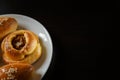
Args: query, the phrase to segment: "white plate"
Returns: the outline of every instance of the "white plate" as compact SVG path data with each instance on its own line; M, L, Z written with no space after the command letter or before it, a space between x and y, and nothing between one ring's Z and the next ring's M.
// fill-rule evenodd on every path
M32 80L41 80L43 76L44 76L46 72L49 67L52 57L53 50L53 46L52 43L51 38L48 32L42 24L34 19L30 17L24 15L16 14L7 14L3 15L0 15L1 16L9 16L14 18L18 21L19 27L22 27L28 30L32 31L37 34L42 42L43 48L44 46L43 51L43 53L41 58L32 65L35 67L35 72L36 72L34 76L34 79Z

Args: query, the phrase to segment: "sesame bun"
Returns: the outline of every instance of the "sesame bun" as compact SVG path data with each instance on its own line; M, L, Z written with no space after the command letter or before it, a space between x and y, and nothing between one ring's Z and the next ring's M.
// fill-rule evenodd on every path
M30 80L33 72L34 70L33 66L29 64L24 64L26 63L22 64L24 63L11 63L13 64L9 64L2 66L4 67L0 67L0 80Z

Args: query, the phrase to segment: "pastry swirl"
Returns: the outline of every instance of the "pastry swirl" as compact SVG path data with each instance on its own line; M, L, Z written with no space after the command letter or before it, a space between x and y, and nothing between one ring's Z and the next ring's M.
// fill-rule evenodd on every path
M1 47L1 48L3 52L3 57L4 61L8 63L19 62L23 62L32 64L33 63L37 60L38 60L38 59L41 55L41 45L37 36L32 32L28 30L18 30L10 34L6 37L5 38L2 42Z
M0 17L0 41L2 39L8 34L16 30L18 25L17 21L13 18L9 17Z

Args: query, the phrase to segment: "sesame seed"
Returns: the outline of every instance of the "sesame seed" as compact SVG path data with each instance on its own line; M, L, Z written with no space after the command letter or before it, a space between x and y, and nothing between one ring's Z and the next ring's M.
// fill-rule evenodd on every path
M5 69L2 69L2 72L5 72Z

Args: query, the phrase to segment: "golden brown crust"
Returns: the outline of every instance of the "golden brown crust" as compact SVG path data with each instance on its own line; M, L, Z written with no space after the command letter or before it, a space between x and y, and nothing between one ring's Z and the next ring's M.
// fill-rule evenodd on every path
M18 25L17 21L13 18L9 17L0 17L0 40L6 36L8 34L16 30Z
M40 45L41 44L37 44L37 47L33 53L33 54L30 55L25 57L24 59L16 61L11 59L11 58L6 55L6 53L3 54L3 58L6 63L13 63L18 62L23 63L27 63L31 64L38 60L41 55L41 50L42 52Z
M3 67L0 68L0 80L22 80L20 79L25 80L30 80L30 79L32 75L32 73L34 70L33 66L29 64L21 63L11 63L13 64L8 64L3 66Z
M2 42L1 46L3 53L4 51L3 56L3 60L4 58L5 62L9 63L18 62L23 62L32 64L33 63L41 56L41 44L39 42L38 37L36 37L36 36L33 32L26 30L20 30L16 31L8 35ZM25 38L26 42L25 41L25 46L23 46L23 48L19 50L15 49L12 44L12 41L15 36L19 35L22 34L23 34Z

